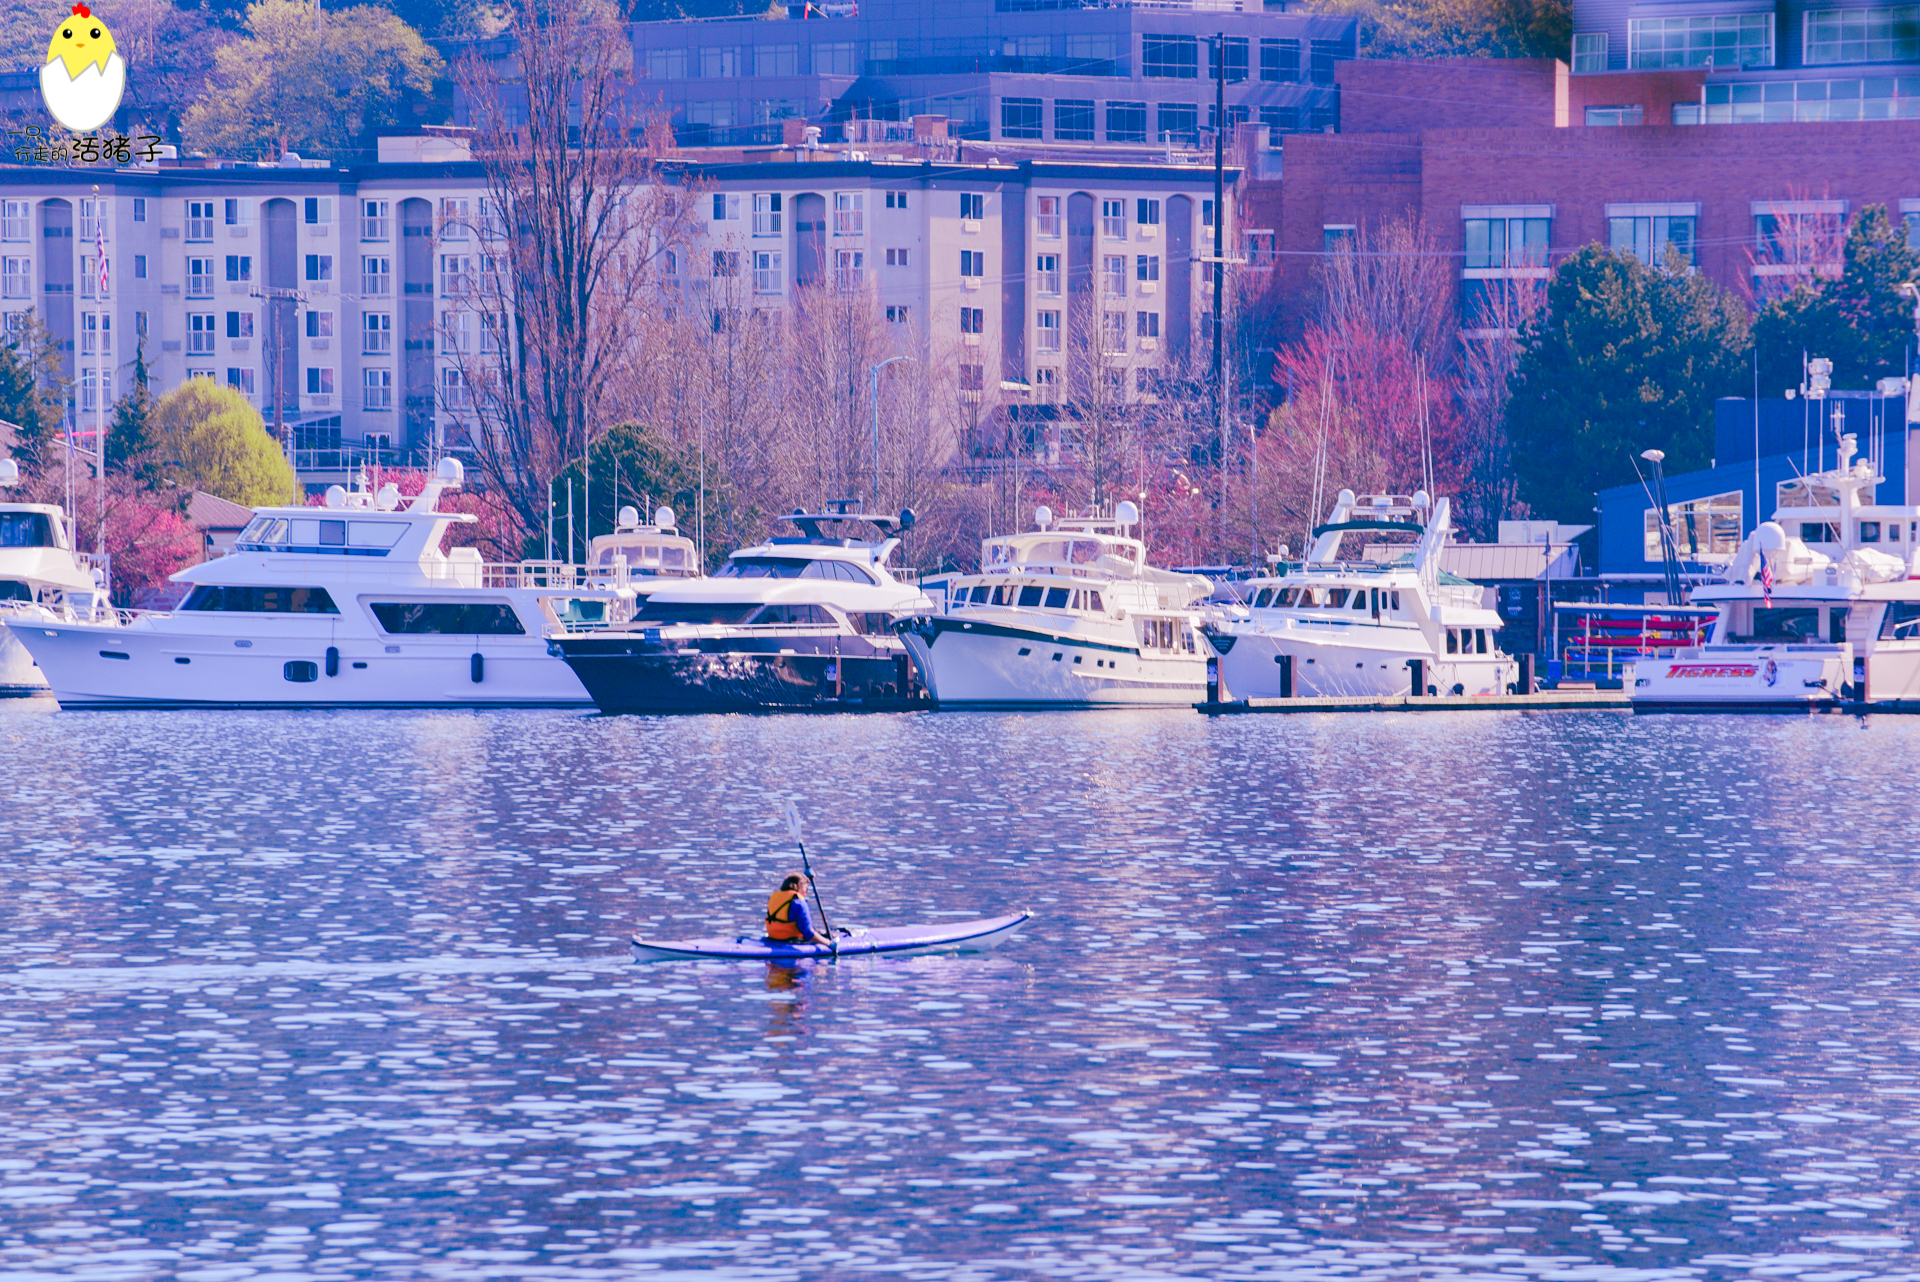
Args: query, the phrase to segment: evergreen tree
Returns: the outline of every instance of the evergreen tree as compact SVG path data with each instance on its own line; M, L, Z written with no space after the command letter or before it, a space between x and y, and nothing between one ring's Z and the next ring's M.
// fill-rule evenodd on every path
M1915 302L1901 294L1900 286L1920 279L1920 253L1909 246L1904 224L1890 217L1884 205L1865 207L1849 228L1840 278L1799 287L1763 308L1753 325L1753 338L1759 355L1762 396L1777 396L1802 382L1801 356L1830 358L1834 363L1833 386L1846 389L1869 389L1881 378L1905 376L1915 339Z
M59 438L72 381L66 376L60 349L48 325L30 310L10 342L0 345L0 417L13 426L15 439L14 454L31 466L40 466L46 458L49 446Z
M152 419L156 399L151 392L149 372L144 360L144 340L137 345L133 367L133 384L127 393L116 402L114 418L107 444L107 458L110 467L133 470L145 484L152 485L159 481L152 451L154 446Z
M619 506L637 507L643 522L651 522L658 506L671 506L689 538L694 536L701 492L698 451L681 447L649 427L630 423L614 426L593 442L588 452L591 486L591 514L588 518L588 471L578 458L558 474L553 482L555 555L563 560L583 558L589 536L613 532ZM706 476L706 523L711 530L723 520L724 489L710 462ZM574 547L571 559L565 550L569 483L573 489ZM538 556L544 553L545 529L534 531L528 542L528 556Z
M1634 460L1644 448L1666 450L1670 472L1705 467L1711 458L1714 400L1741 393L1748 380L1748 315L1741 301L1671 257L1664 266L1652 269L1628 252L1615 253L1596 244L1587 246L1560 264L1548 286L1545 310L1524 327L1507 416L1519 497L1537 516L1589 524L1598 490L1635 480Z

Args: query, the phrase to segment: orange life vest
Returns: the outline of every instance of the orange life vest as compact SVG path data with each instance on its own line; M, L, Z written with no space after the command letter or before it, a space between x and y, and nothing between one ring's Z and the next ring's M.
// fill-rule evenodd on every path
M798 891L780 890L770 896L766 917L766 938L782 942L798 942L802 937L798 929L790 919L791 904L798 896Z

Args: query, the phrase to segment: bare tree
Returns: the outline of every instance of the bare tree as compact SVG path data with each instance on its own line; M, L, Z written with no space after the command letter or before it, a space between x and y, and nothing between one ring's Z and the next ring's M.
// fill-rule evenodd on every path
M442 284L455 311L478 316L478 341L456 359L460 382L441 391L447 409L471 412L479 423L472 444L476 459L530 531L546 519L547 482L605 426L608 391L654 313L648 305L666 254L685 244L696 215L695 195L662 166L672 142L662 119L639 120L630 109L631 49L617 9L604 1L513 0L512 50L503 68L489 68L471 55L458 72L476 124L476 152L484 167L486 194L478 217L479 262L443 252Z

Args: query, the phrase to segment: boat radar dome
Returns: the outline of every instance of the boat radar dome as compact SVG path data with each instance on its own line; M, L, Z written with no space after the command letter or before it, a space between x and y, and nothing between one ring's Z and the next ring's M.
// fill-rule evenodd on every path
M19 468L17 462L11 459L0 461L0 486L12 486L18 484L20 477Z
M1336 499L1336 503L1350 507L1355 501L1355 496L1353 490L1344 488L1338 492Z
M660 506L654 514L654 524L659 528L665 530L674 528L677 520L674 510L668 506Z
M396 509L400 501L401 496L397 485L392 482L386 482L378 491L375 498L375 508L380 511L392 511Z
M451 485L459 485L463 483L464 477L464 466L458 458L451 456L441 458L437 468L437 478Z
M325 492L324 497L325 506L330 509L339 509L345 507L347 498L347 491L343 486L336 484L328 487Z
M1431 505L1431 499L1425 490L1419 490L1412 497L1412 504L1415 508L1423 510L1428 509Z
M1036 510L1035 517L1037 526L1043 530L1049 527L1053 519L1053 514L1049 506L1041 505Z
M617 527L621 529L629 529L635 527L639 524L639 514L636 508L632 506L624 506L619 509L617 516Z
M1787 544L1787 535L1783 526L1774 521L1767 521L1758 526L1754 535L1758 547L1765 552L1774 553L1783 552Z
M1121 501L1115 508L1115 520L1123 527L1130 527L1138 523L1140 519L1140 513L1136 504L1131 501Z

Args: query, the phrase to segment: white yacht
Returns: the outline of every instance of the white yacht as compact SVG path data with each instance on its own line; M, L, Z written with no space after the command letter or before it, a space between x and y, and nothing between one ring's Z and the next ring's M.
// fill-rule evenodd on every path
M461 482L462 465L452 458L404 509L397 487L386 484L375 495L331 487L323 506L259 507L227 555L175 574L190 590L176 611L135 615L120 625L48 619L9 619L11 634L31 652L64 707L586 706L589 698L567 667L546 653L546 633L566 631L570 620L606 611L579 603L617 601L614 588L588 585L577 567L541 562L489 565L471 548L440 549L449 528L476 518L436 508L442 491Z
M1123 501L1110 517L1069 515L1056 522L1047 508L1037 510L1037 532L984 540L980 574L951 579L943 612L905 621L900 629L935 700L942 706L1005 706L1192 705L1206 698L1207 656L1194 607L1214 589L1210 579L1149 567L1144 545L1126 533L1140 519L1136 506Z
M1327 523L1314 528L1307 558L1289 571L1243 584L1251 593L1244 614L1212 626L1207 636L1219 657L1222 698L1325 697L1387 697L1412 693L1479 695L1509 693L1518 687L1518 662L1500 651L1494 638L1503 621L1484 601L1482 588L1442 571L1441 555L1451 533L1449 500L1425 494L1357 496L1342 489ZM1363 535L1377 536L1372 556L1342 559L1343 541ZM1419 662L1425 690L1413 689L1414 661ZM1402 535L1403 543L1383 545L1385 535Z
M113 619L107 607L104 577L91 556L73 549L73 533L60 506L49 504L0 502L0 620ZM7 629L0 627L0 696L45 693L49 683L30 654ZM0 460L0 487L14 487L20 480L17 462Z
M641 524L638 510L630 506L619 509L614 533L593 536L588 545L584 571L588 584L613 591L615 599L572 598L561 620L569 631L627 620L658 589L703 575L696 545L678 531L674 509L658 507L651 524Z
M915 518L910 509L894 516L856 512L852 501L838 501L819 513L796 512L787 517L802 533L737 550L714 576L660 585L623 626L552 639L550 651L570 665L603 713L787 710L847 711L910 707L918 695L907 652L891 626L902 615L932 609L922 590L895 577L887 562ZM878 537L853 537L858 527L871 527Z
M1641 659L1634 666L1631 697L1635 709L1743 707L1785 709L1920 698L1920 505L1875 504L1874 489L1885 480L1867 461L1855 461L1855 436L1840 440L1838 467L1805 476L1781 488L1777 511L1742 542L1726 569L1725 582L1695 588L1691 604L1718 608L1704 644L1678 650L1672 658Z

